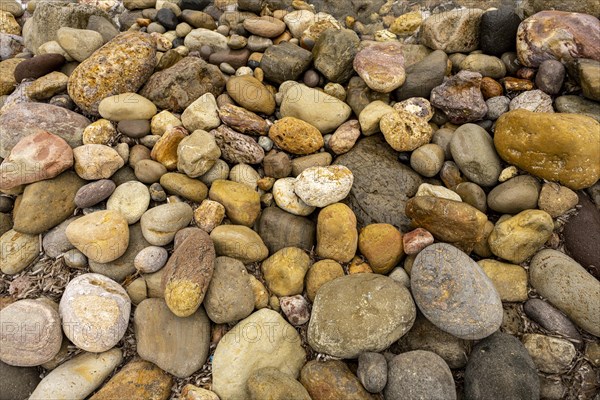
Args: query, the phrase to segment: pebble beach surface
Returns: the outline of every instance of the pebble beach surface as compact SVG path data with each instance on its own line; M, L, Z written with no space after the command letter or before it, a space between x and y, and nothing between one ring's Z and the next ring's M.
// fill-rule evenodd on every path
M596 1L484 1L428 2L325 0L126 0L30 1L0 0L0 400L49 399L255 400L600 399L600 7Z

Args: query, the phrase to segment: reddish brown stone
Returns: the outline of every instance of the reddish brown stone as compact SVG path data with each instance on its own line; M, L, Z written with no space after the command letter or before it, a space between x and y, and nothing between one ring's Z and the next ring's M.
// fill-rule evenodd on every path
M529 80L510 77L508 77L503 80L504 87L507 92L512 91L527 91L533 89L533 82Z
M241 107L236 106L232 104L222 104L218 111L219 116L223 123L224 123L235 130L241 133L251 135L268 135L269 125L266 120L256 114Z
M483 77L481 83L481 88L480 88L484 98L486 100L490 98L503 95L503 90L502 85L495 80L489 77Z
M406 233L403 237L404 250L407 255L413 255L419 253L420 251L434 242L434 237L430 232L425 229L421 228L417 228L410 232Z
M23 138L19 141L11 151L9 157L5 159L0 166L0 189L5 190L10 189L16 186L53 178L69 168L73 165L73 151L67 142L61 138L45 131L39 131Z
M482 75L478 73L469 71L462 71L447 80L441 85L436 87L432 90L430 99L433 106L440 109L447 115L451 123L460 124L483 119L487 112L487 107L480 89L482 79Z

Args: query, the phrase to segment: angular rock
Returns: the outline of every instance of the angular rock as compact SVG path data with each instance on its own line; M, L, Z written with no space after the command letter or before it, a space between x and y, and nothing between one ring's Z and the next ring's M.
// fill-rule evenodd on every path
M171 67L153 74L146 82L139 94L149 99L160 108L169 110L175 112L182 112L196 100L201 96L207 93L211 93L216 97L221 94L225 86L225 81L223 75L218 68L203 61L202 59L194 57L186 57Z
M319 352L342 358L354 358L366 351L378 352L386 348L405 334L411 327L416 316L416 308L408 290L404 286L388 277L374 274L354 274L336 279L325 284L319 289L315 298L310 322L308 328L308 341L312 348Z
M299 46L284 41L283 43L269 47L262 56L260 63L260 67L264 72L265 78L278 84L282 83L289 80L296 80L309 66L312 60L312 55L309 51L304 49Z
M388 93L394 90L403 84L405 80L404 61L402 53L402 45L398 42L389 41L371 45L359 51L356 55L353 62L353 68L371 89L379 92Z
M312 49L315 68L325 76L329 81L337 83L343 83L349 80L353 73L352 63L355 57L360 41L356 33L348 29L335 30L337 29L327 29L319 38Z
M202 130L197 130L180 141L177 148L177 166L178 170L193 178L197 178L207 172L214 164L216 160L220 157L221 153L213 136Z
M388 144L396 151L412 151L423 145L429 143L433 134L432 128L428 125L426 120L406 111L401 110L397 110L386 114L380 119L380 128Z
M181 116L181 118L183 125L188 131L193 132L197 130L203 130L207 131L218 127L221 123L219 116L218 109L215 97L212 93L206 93L200 97L187 107Z
M270 125L264 119L253 113L243 108L230 104L222 104L218 110L218 115L222 122L226 124L235 130L244 134L253 135L265 135L268 133Z
M574 360L576 353L574 345L566 340L534 333L524 335L522 340L523 344L530 354L534 362L539 370L546 373L557 374L565 372Z
M488 110L484 99L480 89L482 75L477 72L465 71L461 71L453 76L440 85L432 89L430 101L433 106L443 111L451 122L455 124L462 124L468 122L477 121L483 119Z

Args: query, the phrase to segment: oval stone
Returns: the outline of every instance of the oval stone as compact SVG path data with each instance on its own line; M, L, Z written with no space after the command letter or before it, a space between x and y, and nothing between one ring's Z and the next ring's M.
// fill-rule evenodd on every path
M459 338L472 340L481 339L490 335L500 327L503 317L503 311L500 297L492 282L475 262L466 254L453 246L443 243L435 243L422 250L415 259L411 273L411 287L414 298L422 313L433 323L441 329Z
M495 151L493 141L489 134L480 126L473 124L464 124L457 129L453 134L450 143L450 149L453 159L460 169L468 179L477 184L484 186L491 186L496 183L502 169L500 163L500 159Z
M324 207L342 200L347 196L351 189L353 181L353 175L349 168L342 165L335 165L324 167L310 167L303 171L297 178L294 184L294 191L306 205L316 207Z
M73 100L84 112L98 116L98 108L100 101L105 98L113 95L130 92L135 93L153 72L156 62L156 45L154 39L148 34L135 31L128 31L117 36L76 67L70 76L68 86L68 93Z

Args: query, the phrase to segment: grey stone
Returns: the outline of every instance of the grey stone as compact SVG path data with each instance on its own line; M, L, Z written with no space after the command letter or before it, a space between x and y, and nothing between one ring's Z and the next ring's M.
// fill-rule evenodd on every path
M335 30L337 29L329 29L320 35L312 50L314 58L314 62L315 68L325 76L331 82L342 83L347 82L354 73L353 66L353 61L359 46L360 40L354 31L347 29Z
M38 369L33 367L15 367L0 361L0 400L27 400L41 380Z
M297 247L309 251L315 246L315 226L314 222L307 218L291 214L273 206L263 209L258 224L257 231L272 255L279 250L286 247Z
M537 179L529 175L521 175L510 179L493 188L489 193L487 199L487 204L491 209L504 214L516 214L527 209L535 209L537 206L541 185Z
M600 104L582 97L573 95L564 95L566 96L561 96L555 99L555 103L556 111L562 113L570 113L583 114L591 117L600 122Z
M600 280L600 249L598 245L600 242L600 213L597 207L590 200L585 194L579 193L579 205L578 212L570 218L565 225L563 230L566 249L568 253L594 276Z
M335 164L344 165L350 169L354 176L354 183L348 196L344 201L353 211L357 218L359 227L374 223L388 223L395 226L403 231L411 231L411 223L404 211L406 202L409 198L414 196L422 181L418 174L408 167L398 161L396 152L391 149L383 139L381 135L375 135L361 140L347 153L338 157Z
M540 65L535 80L536 86L547 94L554 95L559 93L564 80L566 71L564 66L559 60L545 60Z
M574 342L582 344L583 343L582 338L579 332L572 322L561 312L543 300L533 298L535 299L530 299L524 304L523 309L527 316L533 321L537 323L545 329L553 333L557 333L573 340Z
M485 119L494 121L498 119L502 114L506 113L509 109L510 99L505 96L496 96L486 100L486 105L488 109Z
M366 352L360 355L358 359L358 366L357 375L363 386L371 393L378 393L382 391L386 385L388 371L387 362L384 356L380 353Z
M312 60L312 55L309 51L288 42L285 42L278 45L271 46L264 53L260 63L260 68L264 71L264 75L266 79L279 84L289 80L297 80L303 72L307 70Z
M443 83L445 74L447 67L448 58L445 52L438 50L428 55L421 61L411 66L406 69L406 79L403 85L394 92L398 100L404 100L413 97L420 97L429 98L432 90Z
M418 254L413 264L411 275L411 290L417 304L422 313L434 324L439 328L457 337L464 339L481 339L488 336L497 330L501 325L503 313L500 297L492 282L476 263L466 254L452 245L441 243L437 243L427 247Z
M497 332L476 345L471 352L465 372L464 395L464 400L500 400L509 399L536 400L540 399L540 388L538 375L536 367L526 349L516 337L502 332Z
M486 104L480 89L482 77L480 73L468 71L462 71L449 78L442 84L432 89L430 99L431 105L443 111L451 122L455 124L462 124L483 119L488 111Z
M45 254L50 257L55 258L67 251L73 249L74 247L68 239L65 232L68 225L77 218L73 217L66 220L52 229L43 237L42 244Z
M436 354L431 352L420 350L416 350L395 356L389 363L388 368L388 381L384 393L386 400L415 400L428 398L433 399L441 399L456 400L457 398L454 380L450 369L443 359Z
M498 9L486 11L482 16L480 23L480 49L486 54L498 56L506 52L514 50L515 46L515 39L518 27L521 21L518 15L509 7L502 7Z

